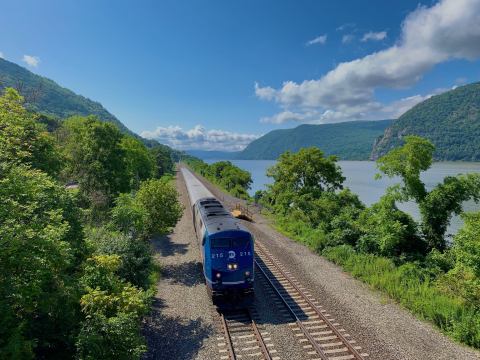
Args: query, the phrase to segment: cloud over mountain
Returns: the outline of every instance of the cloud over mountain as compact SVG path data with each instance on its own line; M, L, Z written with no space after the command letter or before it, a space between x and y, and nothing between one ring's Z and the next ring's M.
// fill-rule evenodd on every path
M239 151L246 147L252 141L258 138L258 135L231 132L222 130L207 130L199 124L191 129L185 130L178 126L158 127L153 131L143 131L140 136L150 139L154 139L180 150L192 149L201 150Z
M473 60L480 57L480 0L442 0L430 7L420 6L406 17L403 22L401 36L398 42L388 48L348 62L341 63L318 80L306 80L302 82L286 81L281 88L275 89L269 86L263 87L255 83L255 94L261 99L277 102L284 111L291 111L297 114L316 111L321 115L318 121L331 122L353 119L362 119L378 116L385 118L394 104L382 104L375 97L375 89L380 88L401 89L415 84L426 72L439 63L454 59L464 59ZM397 111L390 111L392 117Z

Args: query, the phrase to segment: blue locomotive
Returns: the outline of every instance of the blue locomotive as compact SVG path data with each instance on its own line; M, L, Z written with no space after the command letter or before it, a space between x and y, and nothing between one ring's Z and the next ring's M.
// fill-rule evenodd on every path
M189 195L194 225L202 255L203 271L207 287L212 297L228 297L240 295L250 297L253 293L254 271L254 239L250 232L226 210L223 206L208 190L188 169L181 168Z

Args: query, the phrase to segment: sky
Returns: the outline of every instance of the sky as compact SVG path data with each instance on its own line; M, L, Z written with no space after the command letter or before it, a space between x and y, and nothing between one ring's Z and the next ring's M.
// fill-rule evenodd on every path
M240 150L253 140L274 129L291 128L303 123L317 124L356 120L375 120L397 117L417 103L439 93L480 79L480 0L442 0L436 1L388 0L241 0L176 0L148 1L0 0L0 56L21 65L103 105L133 131L180 149Z

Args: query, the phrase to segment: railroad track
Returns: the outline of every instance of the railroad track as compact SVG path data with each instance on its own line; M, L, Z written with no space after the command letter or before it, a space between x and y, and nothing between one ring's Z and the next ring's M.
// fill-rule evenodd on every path
M249 309L241 309L243 310L225 311L219 313L221 325L223 332L223 336L218 338L219 342L221 357L222 360L252 359L253 360L259 359L266 360L279 360L279 356L272 356L276 351L272 348L274 344L268 343L270 338L263 337L269 334L261 330L254 319L254 314L255 310Z
M283 266L266 248L257 241L255 263L256 267L260 271L278 299L277 304L284 309L285 315L290 316L294 321L289 324L295 335L307 353L312 359L331 360L343 360L350 359L363 360L368 354L361 353L361 347L354 345L355 341L335 321L308 292Z

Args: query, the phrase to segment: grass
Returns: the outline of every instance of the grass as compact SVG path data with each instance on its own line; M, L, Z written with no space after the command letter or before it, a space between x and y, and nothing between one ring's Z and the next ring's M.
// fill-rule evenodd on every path
M457 341L480 349L480 315L479 311L459 297L444 293L437 285L436 281L430 277L427 271L414 263L408 263L398 266L391 259L371 254L358 253L351 246L345 245L330 247L320 250L319 243L322 243L322 234L299 221L291 221L284 217L280 217L268 212L264 212L265 216L272 220L274 228L285 235L306 245L318 253L339 266L356 278L364 282L412 312L418 318L431 322L445 334Z

